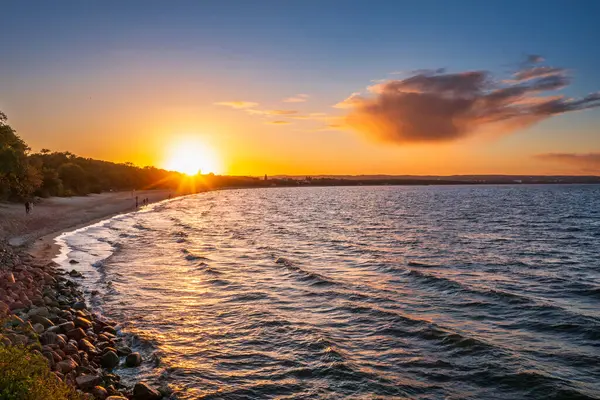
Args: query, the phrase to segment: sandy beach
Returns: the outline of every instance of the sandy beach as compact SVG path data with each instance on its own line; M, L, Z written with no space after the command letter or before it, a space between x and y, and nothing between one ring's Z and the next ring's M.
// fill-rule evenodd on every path
M135 211L135 196L138 196L138 201L141 206L142 199L147 198L152 203L167 199L172 192L165 190L147 190L149 191L123 192L113 192L65 198L54 197L41 200L34 205L30 214L26 216L24 204L0 203L0 239L4 239L13 246L28 246L30 251L39 259L49 260L56 254L58 250L54 243L54 237L63 232L85 226L120 213Z

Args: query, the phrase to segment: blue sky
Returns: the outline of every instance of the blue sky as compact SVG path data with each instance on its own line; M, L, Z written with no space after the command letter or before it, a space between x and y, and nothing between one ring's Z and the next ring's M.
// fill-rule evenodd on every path
M141 76L139 85L145 87L172 79L179 91L170 98L177 104L194 104L193 88L210 87L210 99L198 95L198 107L206 111L214 101L238 99L272 104L285 94L310 93L312 111L322 111L356 91L361 91L375 79L395 78L388 73L426 68L446 68L450 71L485 70L508 75L527 54L540 54L552 65L566 68L573 72L574 82L563 92L568 96L581 96L600 89L600 23L600 2L593 1L226 1L56 1L7 1L2 6L3 21L0 25L0 109L4 110L27 141L46 143L52 129L44 131L31 121L31 109L61 114L78 104L68 104L69 96L85 87L91 98L109 87L130 87ZM553 149L542 146L542 152L600 151L597 128L600 114L596 109L552 118L532 127L524 146L533 147L536 141L557 130L574 132L580 144L558 138ZM40 111L40 120L52 123L53 119ZM54 92L57 104L46 107Z

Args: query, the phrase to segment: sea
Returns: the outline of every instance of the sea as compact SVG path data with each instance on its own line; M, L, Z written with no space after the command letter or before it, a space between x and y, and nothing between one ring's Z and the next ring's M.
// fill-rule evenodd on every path
M466 185L462 186L390 186L269 188L212 191L165 201L59 236L62 251L57 260L66 269L77 269L85 275L80 281L93 310L119 322L120 333L145 358L141 368L117 370L126 382L141 379L171 388L176 399L600 399L600 185Z

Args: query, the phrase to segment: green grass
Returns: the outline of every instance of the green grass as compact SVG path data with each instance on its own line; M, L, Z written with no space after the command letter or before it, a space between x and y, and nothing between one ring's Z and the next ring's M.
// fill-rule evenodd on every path
M81 400L82 398L75 390L61 381L51 372L46 360L43 356L33 353L29 349L19 346L6 346L0 345L0 400Z

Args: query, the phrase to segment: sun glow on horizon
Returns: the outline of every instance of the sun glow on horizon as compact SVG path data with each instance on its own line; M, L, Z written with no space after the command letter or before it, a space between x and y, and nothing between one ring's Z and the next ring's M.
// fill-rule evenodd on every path
M194 138L177 141L169 147L164 164L164 169L176 171L190 175L194 175L200 173L204 174L213 173L217 174L222 173L222 166L221 161L216 151L205 143Z

